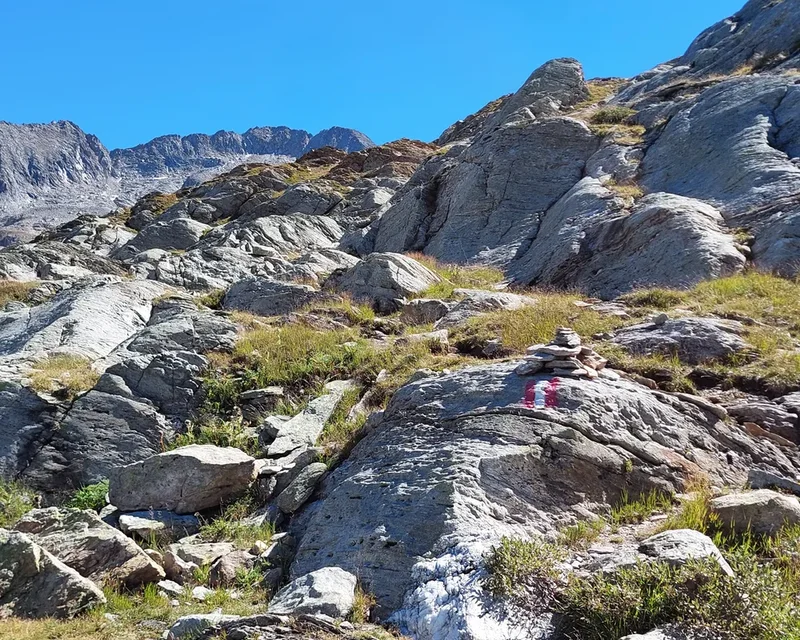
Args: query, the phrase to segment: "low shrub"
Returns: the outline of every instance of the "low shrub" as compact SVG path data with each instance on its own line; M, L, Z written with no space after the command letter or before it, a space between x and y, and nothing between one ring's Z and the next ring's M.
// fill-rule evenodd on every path
M106 496L108 492L109 484L107 479L97 483L85 486L75 492L72 498L65 504L68 507L87 510L100 511L106 504Z
M593 124L602 125L604 124L609 125L622 124L627 122L630 118L636 114L636 111L630 108L622 106L608 106L606 107L601 107L590 116L590 122Z
M9 528L15 524L23 515L34 508L37 502L36 494L20 483L15 481L4 480L0 478L0 528Z

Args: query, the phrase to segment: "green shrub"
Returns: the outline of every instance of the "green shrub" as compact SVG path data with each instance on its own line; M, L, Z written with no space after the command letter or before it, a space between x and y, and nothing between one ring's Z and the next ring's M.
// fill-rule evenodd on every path
M226 289L215 289L194 299L196 302L211 309L220 309L224 298L226 294Z
M565 557L561 548L539 540L526 541L510 538L503 538L498 546L492 548L485 560L487 575L483 583L484 588L495 598L506 599L518 607L536 615L548 610L555 600L558 590L559 574L557 563Z
M600 518L588 521L582 520L573 525L563 528L560 533L560 543L568 547L575 548L585 548L599 537L606 525L606 522Z
M100 511L106 504L106 496L108 492L109 484L108 479L101 482L85 486L78 490L66 504L67 507L87 510Z
M0 479L0 528L9 528L19 520L26 513L34 508L36 504L36 495L31 491L18 482Z
M629 120L637 112L630 108L621 106L610 106L600 108L591 115L590 120L592 124L602 125L604 124L609 125L622 124Z

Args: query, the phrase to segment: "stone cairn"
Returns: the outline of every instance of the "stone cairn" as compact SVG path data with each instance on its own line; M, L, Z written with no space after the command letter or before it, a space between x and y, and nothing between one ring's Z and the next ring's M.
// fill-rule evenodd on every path
M591 347L581 345L581 340L578 334L570 328L561 327L557 331L555 337L550 343L545 345L541 344L529 347L524 362L517 367L516 371L518 375L532 375L540 373L556 376L593 379L598 377L598 372L606 366L607 360L598 355Z

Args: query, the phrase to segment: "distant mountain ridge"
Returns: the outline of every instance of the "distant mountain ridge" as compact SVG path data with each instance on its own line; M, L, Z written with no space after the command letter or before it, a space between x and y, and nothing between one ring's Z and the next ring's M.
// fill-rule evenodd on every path
M0 245L30 236L42 228L63 222L82 213L104 213L154 190L173 191L186 184L196 184L245 162L286 162L317 148L331 146L349 152L375 146L368 137L355 130L339 127L326 129L314 135L304 130L285 127L254 127L242 134L222 130L214 134L166 135L128 149L108 150L96 136L87 133L70 121L60 121L44 124L16 124L0 121Z

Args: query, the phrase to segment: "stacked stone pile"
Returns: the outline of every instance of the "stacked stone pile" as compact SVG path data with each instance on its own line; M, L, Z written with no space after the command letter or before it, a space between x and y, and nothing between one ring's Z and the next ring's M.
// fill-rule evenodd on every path
M555 337L550 343L535 345L528 348L525 361L517 367L516 373L520 375L533 375L539 373L565 377L594 379L598 376L598 372L606 366L607 360L598 355L591 347L583 346L579 335L573 329L562 327L557 330Z

